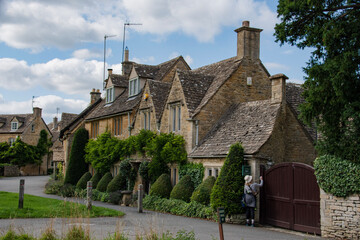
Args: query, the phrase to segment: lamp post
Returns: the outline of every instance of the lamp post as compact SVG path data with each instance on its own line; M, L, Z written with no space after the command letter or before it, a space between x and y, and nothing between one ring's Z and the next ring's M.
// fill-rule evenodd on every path
M106 39L111 37L115 37L117 35L104 35L104 61L103 74L103 78L102 83L105 79L105 71L106 55Z

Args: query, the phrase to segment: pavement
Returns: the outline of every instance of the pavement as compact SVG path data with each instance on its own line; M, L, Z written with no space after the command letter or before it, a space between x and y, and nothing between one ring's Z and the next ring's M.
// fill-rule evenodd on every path
M9 228L38 237L47 229L51 229L55 231L58 236L62 236L70 228L75 225L79 225L83 227L85 231L89 232L92 239L103 239L117 232L122 232L131 239L135 239L136 235L143 235L151 232L155 232L159 234L169 232L176 234L179 230L194 231L196 239L203 240L208 240L219 239L219 227L218 223L206 220L184 217L144 210L144 213L138 213L137 208L114 205L113 204L94 201L93 206L100 206L117 210L124 212L126 215L122 217L109 217L76 219L72 218L51 218L29 219L0 219L0 235L9 230ZM269 226L253 227L225 223L223 225L224 239L229 240L260 240L264 239L289 240L300 240L325 239L318 236L291 231L286 230ZM49 179L49 176L27 176L25 177L14 177L0 178L0 191L14 192L18 193L20 179L25 179L25 194L29 194L49 198L64 200L63 197L52 195L44 194L45 185Z

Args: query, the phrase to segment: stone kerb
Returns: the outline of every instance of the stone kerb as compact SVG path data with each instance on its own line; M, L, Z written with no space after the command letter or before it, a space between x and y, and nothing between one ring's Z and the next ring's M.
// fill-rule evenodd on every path
M360 239L360 195L353 195L346 198L335 197L335 196L326 193L321 189L320 197L321 221L321 231L322 237L328 238L343 239Z

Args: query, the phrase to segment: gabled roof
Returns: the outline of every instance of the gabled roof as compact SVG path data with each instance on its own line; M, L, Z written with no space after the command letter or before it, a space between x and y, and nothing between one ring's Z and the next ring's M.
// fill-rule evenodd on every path
M158 65L150 65L140 64L134 63L134 67L138 76L144 78L157 80L161 80L165 75L179 60L183 60L183 56L180 56L163 63L162 63ZM186 63L185 60L184 63Z
M238 58L237 57L233 57L222 61L205 66L192 70L193 73L199 74L210 75L214 76L214 79L211 84L199 105L197 107L194 111L193 116L200 112L200 111L218 90L226 81L239 67L242 61Z
M61 129L60 133L59 138L62 138L63 137L65 132L69 130L71 131L72 130L76 128L76 126L82 122L91 111L93 111L95 107L99 105L102 100L100 97L97 101L90 105L86 108L71 121L65 126Z
M259 151L259 150L270 137L275 126L276 118L280 108L280 104L271 104L271 100L264 100L262 101L257 101L241 103L233 106L218 122L208 134L200 145L193 150L189 157L210 157L223 156L227 155L231 145L237 142L241 142L244 149L245 154L254 154Z
M111 116L116 115L127 112L132 110L140 103L142 95L143 90L137 95L133 97L129 98L128 97L128 92L129 91L125 90L111 103L106 103L105 99L102 99L100 103L93 112L90 113L86 118L86 120L93 120Z
M313 141L316 140L317 136L316 130L314 125L310 127L306 125L299 119L300 111L299 107L303 102L304 104L305 100L302 94L304 90L300 84L290 83L286 83L286 100L290 107L293 111L295 113L296 117L303 126L307 131L311 137Z
M165 105L171 86L171 84L154 80L148 80L149 87L151 96L155 110L156 118L157 121L160 121Z
M215 76L207 75L196 73L189 71L185 71L177 70L177 72L185 97L185 99L190 115L192 115L197 107L200 103L207 91L211 84L215 78Z
M29 126L34 119L34 115L32 114L9 114L5 115L0 115L1 122L5 124L1 127L0 128L0 133L17 133L21 134L26 128L28 126ZM15 117L18 121L24 123L18 126L20 127L16 130L11 130L11 122Z
M119 87L125 87L125 89L128 85L128 77L123 75L115 74L111 74L110 77L112 82L114 86Z

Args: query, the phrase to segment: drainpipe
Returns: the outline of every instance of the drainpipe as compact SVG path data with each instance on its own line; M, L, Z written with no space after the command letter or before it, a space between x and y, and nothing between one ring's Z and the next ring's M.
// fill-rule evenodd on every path
M130 119L130 112L128 112L128 126L129 136L131 136L131 132Z
M199 133L199 120L195 120L195 146L198 146L199 142L199 135L198 137Z

